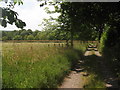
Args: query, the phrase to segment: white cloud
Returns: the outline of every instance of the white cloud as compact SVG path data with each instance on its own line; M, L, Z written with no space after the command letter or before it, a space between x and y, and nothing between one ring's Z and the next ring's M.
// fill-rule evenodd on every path
M38 0L24 0L24 1L23 5L19 5L21 6L15 5L15 6L14 10L19 14L18 18L24 21L25 22L26 22L27 27L26 25L25 29L28 29L37 30L35 29L39 30L43 29L39 26L38 25L42 23L43 18L49 18L50 15L45 12L44 8L39 6L39 2L36 1ZM18 30L15 25L9 25L5 28L4 28L0 26L0 30ZM56 17L59 16L57 15L59 14L55 14L51 16ZM53 7L49 7L52 9L53 9Z

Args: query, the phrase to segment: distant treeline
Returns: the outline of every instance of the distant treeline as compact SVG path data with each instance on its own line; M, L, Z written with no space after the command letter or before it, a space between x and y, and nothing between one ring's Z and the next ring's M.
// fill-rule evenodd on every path
M39 30L33 31L30 29L27 30L23 29L21 30L8 31L4 31L0 32L1 33L3 34L1 35L0 36L0 40L4 41L9 40L67 40L71 39L67 37L69 37L71 36L69 35L68 34L66 38L66 36L60 33L60 35L58 32L54 32L54 30L52 31L48 30L40 31ZM78 37L82 35L75 35L74 36L74 40L83 40L79 38L81 37Z
M23 29L24 30L20 30L8 31L2 31L2 36L1 38L0 36L1 40L5 41L6 40L63 40L59 37L56 38L56 36L54 34L47 31L38 31L40 30L33 31L30 29L27 30Z

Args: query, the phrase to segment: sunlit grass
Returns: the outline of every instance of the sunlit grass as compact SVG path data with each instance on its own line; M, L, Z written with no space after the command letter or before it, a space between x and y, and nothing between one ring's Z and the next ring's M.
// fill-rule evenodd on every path
M73 63L77 61L80 57L79 53L75 50L70 48L62 47L55 47L54 44L50 46L46 45L48 44L34 43L3 43L3 52L2 56L3 64L3 74L2 72L3 78L3 88L50 88L57 87L63 79L65 75L69 73L70 68L71 68ZM79 48L79 45L78 46Z
M84 85L85 83L84 88L88 89L86 88L103 88L104 90L105 86L105 82L104 84L103 79L102 81L100 77L99 79L99 76L94 73L89 73L91 74L87 77L82 78L84 79Z

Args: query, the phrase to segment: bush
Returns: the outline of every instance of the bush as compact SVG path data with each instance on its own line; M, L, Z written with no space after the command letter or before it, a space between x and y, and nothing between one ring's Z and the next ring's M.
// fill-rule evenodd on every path
M34 36L32 35L28 35L27 38L27 40L34 40Z
M9 37L5 36L3 37L2 38L3 42L4 41L8 39L8 38Z
M118 74L120 73L120 67L119 69L120 65L120 32L119 28L114 26L114 27L109 28L106 30L105 31L102 36L100 42L101 49L102 53L105 58L107 62L107 64L108 62L110 67L111 65L111 67L115 72L116 70L117 75Z
M108 38L109 26L106 26L104 29L104 31L101 37L100 42L100 50L102 53L105 48L107 39Z
M18 35L17 35L12 39L15 40L22 40L22 36Z

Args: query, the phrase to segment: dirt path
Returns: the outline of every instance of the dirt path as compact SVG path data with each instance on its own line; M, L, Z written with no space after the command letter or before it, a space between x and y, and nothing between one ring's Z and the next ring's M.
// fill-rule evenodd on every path
M77 73L76 71L71 71L71 72L68 77L65 78L63 84L58 88L83 88L82 83L82 77L81 79L82 75L81 73Z
M83 77L85 76L82 76L86 73L84 73L84 69L82 68L80 64L84 62L82 60L78 60L78 62L74 69L74 71L73 69L67 77L66 76L62 84L59 88L83 88L84 86L84 82ZM91 51L86 51L84 55L85 56L91 55Z
M107 67L103 59L101 54L99 52L96 47L90 46L89 48L89 45L84 55L84 57L88 57L89 59L89 56L95 55L96 57L95 59L99 60L97 62L99 63L100 71L103 77L105 84L106 88L118 88L118 83L114 75L109 69L109 67ZM79 60L77 64L74 69L74 71L73 69L67 77L66 76L62 84L59 88L83 88L84 86L84 79L82 78L86 78L84 76L85 71L84 73L84 68L81 67L81 63L84 64L84 60Z
M83 82L84 82L82 78L83 76L83 70L80 66L80 64L83 62L80 60L79 59L77 64L76 64L74 68L67 77L66 76L62 84L59 88L83 88Z

